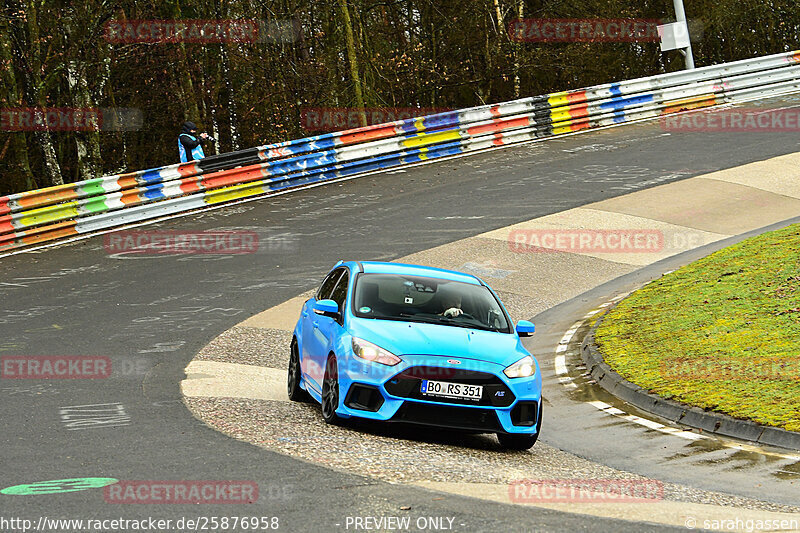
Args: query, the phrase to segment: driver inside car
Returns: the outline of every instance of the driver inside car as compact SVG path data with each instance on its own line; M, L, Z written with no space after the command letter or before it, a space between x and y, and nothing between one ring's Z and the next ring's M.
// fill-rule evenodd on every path
M463 311L461 308L461 295L457 292L451 289L449 290L443 288L440 300L443 309L444 309L441 315L449 318L453 318L462 315Z

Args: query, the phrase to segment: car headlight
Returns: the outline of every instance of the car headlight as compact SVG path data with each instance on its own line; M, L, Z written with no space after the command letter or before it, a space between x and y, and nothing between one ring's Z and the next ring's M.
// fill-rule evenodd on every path
M532 356L525 356L525 357L516 362L504 369L504 374L510 378L520 378L533 376L536 370L536 366Z
M400 358L394 354L374 344L359 338L353 336L352 341L352 348L355 355L360 358L368 361L390 366L394 366L401 362Z

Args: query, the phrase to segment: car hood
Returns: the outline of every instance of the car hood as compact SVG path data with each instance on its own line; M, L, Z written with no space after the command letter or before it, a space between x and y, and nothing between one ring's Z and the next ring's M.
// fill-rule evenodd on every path
M511 334L443 325L374 319L364 319L356 318L349 329L352 335L373 343L397 355L414 354L472 359L495 363L505 367L530 354L524 349L517 334Z

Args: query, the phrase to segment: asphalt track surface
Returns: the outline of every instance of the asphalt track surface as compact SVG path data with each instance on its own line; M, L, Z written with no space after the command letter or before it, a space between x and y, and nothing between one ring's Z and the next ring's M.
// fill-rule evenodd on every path
M252 480L259 484L261 499L252 505L125 505L105 503L101 490L30 496L0 496L0 516L27 518L163 518L210 516L277 516L283 531L345 530L345 517L398 515L400 507L411 507L411 516L455 517L453 527L460 531L530 530L549 531L644 531L670 528L483 502L350 475L275 454L223 436L195 420L182 405L178 386L187 362L216 335L256 313L314 287L337 259L389 260L500 227L664 183L798 151L800 139L796 133L666 133L656 121L551 140L398 171L384 173L158 223L144 229L185 231L238 230L258 232L260 247L256 254L217 256L130 256L108 253L102 236L53 248L3 258L0 279L0 355L90 355L111 357L115 371L107 380L0 380L2 487L47 480L107 476L123 480ZM591 439L575 444L581 433L579 420L563 429L544 429L543 440L620 468L640 466L626 453L649 446L644 435L622 447ZM69 429L58 413L63 407L90 404L122 404L126 419L124 425ZM697 480L688 470L683 481L711 487L713 474L706 469ZM772 107L799 104L791 97L752 104ZM664 473L654 465L651 475Z

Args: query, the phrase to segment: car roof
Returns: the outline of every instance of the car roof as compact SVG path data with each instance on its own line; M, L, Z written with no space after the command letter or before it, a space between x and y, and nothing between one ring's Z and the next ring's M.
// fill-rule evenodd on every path
M351 268L358 270L359 263L365 273L379 273L407 275L424 276L440 279L462 282L480 286L481 282L477 277L473 275L455 271L420 265L390 262L382 262L372 261L356 262L352 261L347 263Z

